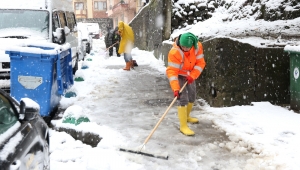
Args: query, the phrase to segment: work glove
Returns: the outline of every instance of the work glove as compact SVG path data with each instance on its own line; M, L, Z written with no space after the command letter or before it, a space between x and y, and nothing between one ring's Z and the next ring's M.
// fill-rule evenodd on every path
M177 97L177 99L180 99L180 95L179 91L174 91L174 97Z
M187 75L186 80L188 83L188 84L192 84L194 80L191 76L188 76Z

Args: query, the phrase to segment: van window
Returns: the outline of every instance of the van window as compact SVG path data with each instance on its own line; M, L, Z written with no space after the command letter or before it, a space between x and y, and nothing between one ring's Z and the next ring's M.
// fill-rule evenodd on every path
M76 23L75 14L72 12L67 12L69 11L66 12L67 18L67 24L71 32L75 31L74 30L75 25L76 27Z
M57 28L60 28L59 22L59 18L57 12L53 12L52 17L52 23L53 27L52 28L54 32L55 32Z
M63 11L59 11L61 12L58 12L59 19L61 28L63 28L68 25L67 24L65 13Z
M48 38L49 36L49 31L48 27L49 25L49 12L47 11L40 10L18 9L0 9L0 32L4 32L5 36L11 36L10 33L6 33L8 29L10 30L14 30L14 32L21 32L25 35L29 35L36 34L40 35L43 37Z

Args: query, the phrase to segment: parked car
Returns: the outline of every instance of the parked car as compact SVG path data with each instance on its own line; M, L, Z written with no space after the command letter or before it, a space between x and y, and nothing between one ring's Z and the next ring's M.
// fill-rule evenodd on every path
M82 24L87 26L89 31L92 35L92 38L97 39L98 39L102 36L101 34L101 30L98 23L82 23Z
M0 170L16 170L39 169L50 170L49 147L49 129L47 125L43 119L39 114L39 105L31 99L27 98L22 98L20 103L15 100L7 94L7 93L0 89Z
M83 43L83 45L85 48L85 52L89 54L92 49L93 41L93 37L92 39L93 33L89 32L89 30L86 24L81 23L83 22L78 22L80 23L77 23L78 35L78 39L79 43Z
M83 47L81 47L76 36L77 32L76 27L76 20L71 0L57 0L35 1L14 0L13 3L8 3L0 0L0 44L5 44L8 40L11 41L18 39L22 39L41 43L48 42L59 44L70 44L72 57L72 63L73 73L75 73L78 68L78 61L83 60L84 58L84 51L82 51ZM0 46L0 78L9 78L10 74L10 58L6 53L2 46Z

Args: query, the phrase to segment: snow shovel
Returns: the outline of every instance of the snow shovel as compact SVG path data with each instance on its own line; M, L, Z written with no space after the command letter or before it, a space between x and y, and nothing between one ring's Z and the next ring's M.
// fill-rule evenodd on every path
M151 132L145 140L141 147L137 150L133 149L120 148L120 151L128 152L132 153L139 154L152 157L164 159L168 160L168 155L161 155L154 153L150 153L142 151L142 150L151 137L162 121L166 115L177 99L175 96L172 102L162 116L155 126L152 130ZM181 93L186 86L187 85L187 81L180 90L179 93Z
M107 48L106 49L105 51L100 54L102 55L106 55L107 51L111 48L116 44L120 42L117 42L113 44Z

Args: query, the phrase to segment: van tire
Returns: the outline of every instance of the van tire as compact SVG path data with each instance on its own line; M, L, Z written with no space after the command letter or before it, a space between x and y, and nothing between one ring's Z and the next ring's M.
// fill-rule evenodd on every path
M75 65L73 69L73 75L75 75L75 74L78 69L78 57L77 57Z

